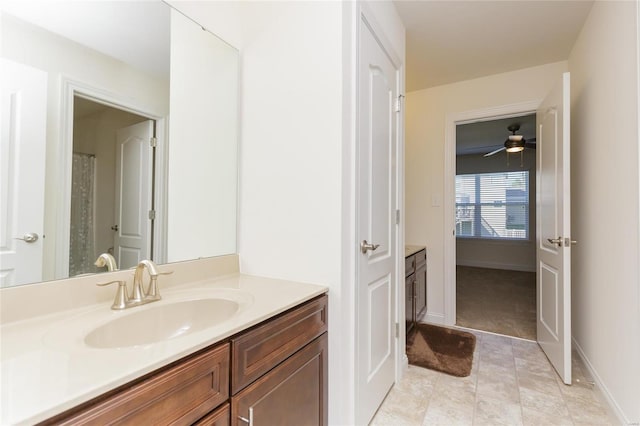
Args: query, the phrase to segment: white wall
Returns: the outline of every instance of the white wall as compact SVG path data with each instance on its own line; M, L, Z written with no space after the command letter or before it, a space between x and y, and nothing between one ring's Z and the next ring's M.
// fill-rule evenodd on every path
M164 116L169 112L168 81L132 68L119 61L52 33L2 13L2 56L21 63L46 71L48 75L47 126L47 143L45 189L45 225L43 280L54 279L57 223L58 211L63 207L59 205L59 186L61 145L60 136L61 118L60 114L61 76L67 77L105 90L109 92L123 94L134 103L144 106L151 112Z
M485 157L481 154L458 156L456 160L456 174L483 173L511 171L529 171L529 237L527 241L509 240L498 240L467 238L456 238L456 264L458 265L533 272L536 270L535 226L536 180L536 156L534 150L526 149L523 153L523 166L521 167L519 154L511 155L508 166L506 153L503 152L490 157Z
M638 114L637 21L636 2L596 2L569 57L569 68L571 72L572 124L571 174L572 182L572 238L579 242L572 250L572 280L573 334L575 342L596 375L596 380L627 424L640 423L640 400L638 390L640 379L640 361L639 255Z
M341 270L342 252L341 237L342 61L342 5L338 2L283 2L258 5L251 12L255 32L245 33L242 55L242 93L241 203L239 252L242 272L322 284L329 286L329 423L339 425L350 408L342 406L342 399L351 385L346 365L348 352L341 352L343 328L341 308L342 293Z
M444 149L446 116L452 114L543 99L561 72L568 70L566 61L440 86L408 93L406 103L406 149L405 162L406 244L426 245L428 255L428 314L430 320L442 321L444 317L444 240L453 230L444 230L444 174L445 154Z

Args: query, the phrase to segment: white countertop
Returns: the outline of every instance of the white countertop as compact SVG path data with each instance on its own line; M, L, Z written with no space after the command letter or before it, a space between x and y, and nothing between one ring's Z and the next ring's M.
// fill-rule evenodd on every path
M31 424L46 419L219 341L328 291L326 287L301 283L236 274L190 283L163 291L161 301L121 311L110 310L111 301L4 324L0 329L0 424ZM224 294L235 292L241 295L242 302L238 313L230 319L209 328L157 343L125 348L99 349L89 347L83 342L86 334L100 325L116 318L156 306L185 299L215 296L225 298Z
M424 246L420 246L406 245L405 248L405 257L408 257L425 249L427 248Z

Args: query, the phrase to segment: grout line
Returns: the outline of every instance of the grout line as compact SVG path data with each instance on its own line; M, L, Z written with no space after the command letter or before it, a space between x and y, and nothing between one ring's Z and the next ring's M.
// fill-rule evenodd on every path
M477 361L478 362L477 369L475 376L474 397L474 403L472 417L472 426L476 421L476 413L478 402L478 391L480 372L481 362L481 356L480 351L483 349L481 344L482 340L481 338L479 343L477 337L476 339Z
M515 374L516 380L516 384L518 391L521 420L521 421L524 426L524 421L523 400L522 395L520 390L521 390L518 371L515 359L515 357L513 345L513 339L511 342L510 340L512 358L513 366Z

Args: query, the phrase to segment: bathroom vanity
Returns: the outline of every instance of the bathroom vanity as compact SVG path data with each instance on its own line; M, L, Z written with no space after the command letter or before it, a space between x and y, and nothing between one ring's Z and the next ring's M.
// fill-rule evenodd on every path
M314 299L238 334L223 342L215 344L168 366L48 420L43 424L168 424L176 422L187 424L211 425L264 424L327 424L327 295Z
M405 301L406 333L408 334L413 328L420 316L423 315L427 307L427 280L426 257L426 248L423 246L405 246Z
M327 287L244 275L237 272L237 255L159 266L164 272L170 267L175 273L158 279L163 299L154 303L121 311L110 310L114 288L95 287L96 276L3 290L2 306L1 411L0 424L103 424L112 423L239 425L248 424L327 424ZM9 307L37 293L41 295L34 312L24 313ZM235 306L223 315L206 313L211 305L225 311L227 303ZM128 278L132 271L108 273L110 279ZM69 302L66 297L70 288L78 289L77 301ZM182 315L189 319L181 329L171 318ZM85 303L92 298L100 299L99 303Z

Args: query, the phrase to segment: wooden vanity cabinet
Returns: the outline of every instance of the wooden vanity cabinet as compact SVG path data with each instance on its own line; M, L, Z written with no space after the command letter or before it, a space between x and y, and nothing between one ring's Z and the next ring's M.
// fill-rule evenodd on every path
M318 426L327 425L327 306L328 296L323 296L232 339L232 372L231 425L313 425Z
M327 307L328 297L323 295L279 315L199 352L43 422L42 424L83 425L123 424L138 425L162 425L166 424L212 426L245 425L251 420L251 425L327 425Z
M427 307L427 290L426 249L423 249L405 258L405 311L406 331L407 335L413 328L417 321L424 313Z
M45 424L68 425L89 425L120 424L131 425L190 424L198 420L228 400L229 390L230 345L225 342L176 363L135 383L122 387L42 423Z

